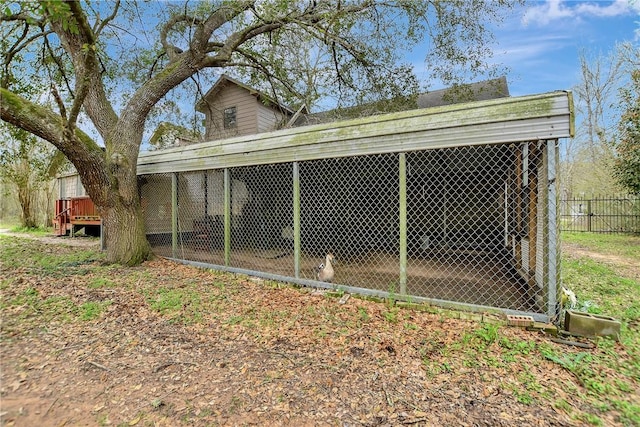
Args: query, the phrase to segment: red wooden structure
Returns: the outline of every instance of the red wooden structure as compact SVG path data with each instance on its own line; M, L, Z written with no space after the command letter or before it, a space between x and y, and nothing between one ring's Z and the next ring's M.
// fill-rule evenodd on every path
M58 199L55 203L55 214L53 222L55 235L61 236L71 233L72 237L76 231L84 227L87 234L95 234L96 230L99 236L101 219L92 200L88 196L82 197L74 197L66 199Z

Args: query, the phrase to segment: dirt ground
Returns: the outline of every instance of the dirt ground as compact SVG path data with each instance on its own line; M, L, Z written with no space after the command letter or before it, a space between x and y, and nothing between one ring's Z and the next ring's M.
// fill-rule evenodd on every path
M497 340L482 341L482 324L441 314L391 308L383 303L351 297L345 302L308 289L294 288L243 276L223 275L158 259L132 269L108 269L108 278L119 286L88 286L90 273L43 275L26 266L14 269L0 269L12 281L11 291L2 290L6 301L35 286L41 298L68 297L76 303L109 301L98 321L48 319L26 314L28 306L3 307L0 388L0 424L4 426L173 426L177 425L352 426L564 426L581 424L551 403L561 398L577 406L566 386L576 382L570 373L550 362L540 359L532 366L525 355L514 354L509 362ZM74 251L74 246L97 247L96 239L40 238L43 252ZM178 312L163 312L151 303L161 297L160 290L193 291ZM556 346L546 335L517 328L499 328L500 339ZM197 321L182 321L189 316L196 316ZM523 391L532 399L522 400Z

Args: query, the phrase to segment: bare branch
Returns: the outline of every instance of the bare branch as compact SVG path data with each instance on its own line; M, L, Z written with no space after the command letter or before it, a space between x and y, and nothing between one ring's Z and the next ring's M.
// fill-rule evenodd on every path
M49 52L49 56L55 63L64 81L68 91L73 97L73 90L71 86L71 83L67 76L61 59L56 55L51 46L47 37L44 37L44 43L42 57L43 63L45 60L45 50ZM50 72L48 68L47 69L51 80L54 81L54 79Z
M169 34L174 27L176 25L180 23L185 22L190 25L201 25L201 20L183 13L182 15L173 15L162 28L160 35L160 41L162 46L170 61L174 60L176 56L183 52L182 50L168 41Z
M62 99L54 84L53 83L50 85L51 91L60 111L60 115L62 120L63 126L66 127L68 121L66 112L66 108Z
M112 21L115 19L118 13L120 5L120 0L116 0L116 2L112 13L98 24L96 26L93 31L93 34L94 32L96 38L98 38L102 32L105 27Z

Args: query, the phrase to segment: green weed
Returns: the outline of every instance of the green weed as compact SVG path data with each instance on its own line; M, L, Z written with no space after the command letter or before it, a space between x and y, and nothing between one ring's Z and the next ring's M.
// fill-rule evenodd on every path
M170 288L159 288L150 296L148 296L148 301L151 308L163 315L169 316L172 320L187 324L192 323L196 323L202 321L202 303L200 294L190 288L180 288L176 289Z
M576 375L580 379L584 377L585 375L590 376L592 372L589 366L592 359L591 354L586 352L571 353L567 353L560 355L555 352L552 348L546 346L539 349L542 355L549 360L559 365L570 372Z
M594 426L604 426L603 422L600 418L595 415L588 413L581 413L583 414L579 414L576 418L580 420L584 421Z
M370 316L367 311L366 308L362 307L358 307L358 311L359 317L361 322L365 322L369 321L370 317Z
M572 410L571 405L564 399L559 399L554 403L554 407L562 410L568 414L571 414Z
M94 289L99 288L105 288L114 287L115 285L113 281L108 278L102 277L92 277L87 286Z
M238 316L232 316L228 318L225 322L226 324L233 325L237 325L241 323L245 320L245 317L240 315L236 315Z
M111 301L95 302L91 301L81 304L79 307L80 316L81 320L88 321L97 319L111 303Z
M384 319L388 322L393 323L397 323L398 321L398 315L399 309L396 307L389 307L388 310L383 313Z

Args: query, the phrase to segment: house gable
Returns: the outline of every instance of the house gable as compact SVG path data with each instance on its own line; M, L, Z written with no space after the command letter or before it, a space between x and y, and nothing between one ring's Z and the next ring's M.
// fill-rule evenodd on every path
M248 135L276 130L294 113L289 109L276 103L266 95L227 76L223 75L201 100L196 104L196 110L205 114L205 140L212 140L223 139L237 136Z

